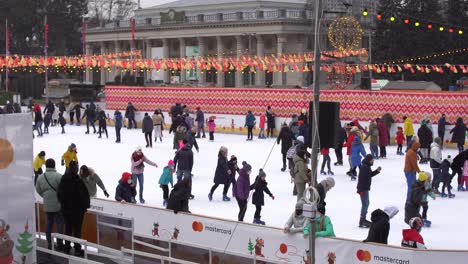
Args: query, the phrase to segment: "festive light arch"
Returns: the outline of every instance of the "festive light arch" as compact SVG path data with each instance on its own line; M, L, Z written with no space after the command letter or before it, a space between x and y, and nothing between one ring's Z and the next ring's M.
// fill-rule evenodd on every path
M356 18L349 16L345 16L343 17L339 17L333 21L328 30L328 37L333 47L337 50L341 52L357 49L361 42L363 34L363 30Z

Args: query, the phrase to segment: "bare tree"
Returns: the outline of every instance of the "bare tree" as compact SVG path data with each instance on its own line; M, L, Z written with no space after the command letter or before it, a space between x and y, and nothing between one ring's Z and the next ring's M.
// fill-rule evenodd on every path
M133 13L137 6L136 0L89 0L88 3L89 14L88 15L90 20L96 23L102 24L117 19L122 20L130 17Z

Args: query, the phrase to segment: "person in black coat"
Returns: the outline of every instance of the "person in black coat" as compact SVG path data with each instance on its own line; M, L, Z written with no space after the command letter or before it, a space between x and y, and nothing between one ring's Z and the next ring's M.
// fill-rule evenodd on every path
M152 136L153 126L154 126L152 118L150 117L148 113L145 113L145 115L142 122L142 132L144 133L146 142L147 143L146 146L147 148L150 147L152 148Z
M59 112L63 114L66 110L66 108L64 100L62 99L61 101L57 106L59 110Z
M286 123L283 123L280 133L277 139L277 144L280 144L281 141L281 149L283 166L281 170L281 171L285 171L286 169L286 158L288 150L290 149L293 143L293 135L291 131L291 130Z
M49 130L48 129L51 123L52 119L52 115L50 113L46 113L48 114L45 114L44 121L44 129L43 133L45 134L49 134Z
M223 201L230 201L230 199L227 195L228 190L230 186L229 175L233 173L229 168L227 157L228 153L228 149L226 147L222 146L219 151L218 156L218 160L217 167L215 173L214 180L214 184L211 189L209 194L208 195L209 200L212 201L212 197L214 192L220 184L224 184L223 193Z
M171 125L169 130L169 134L173 132L175 133L176 129L181 125L187 127L184 119L182 115L178 115L178 116L172 118L173 120L173 121Z
M390 219L394 217L398 212L398 208L391 206L387 206L384 210L378 209L374 210L371 215L371 221L372 221L367 238L362 242L371 242L375 243L388 244L388 237L390 229Z
M86 109L80 104L82 103L79 103L75 105L74 108L77 121L77 124L78 126L81 125L81 109Z
M83 120L86 116L86 124L87 130L85 133L85 134L89 134L89 125L91 125L93 129L93 133L96 134L95 122L96 116L96 111L90 108L91 107L87 104L85 107L85 110L83 116Z
M452 138L452 143L457 143L457 147L459 152L460 153L464 151L465 138L466 138L465 134L467 130L468 132L468 127L464 124L463 120L460 116L457 120L455 127L451 129L450 133L453 133Z
M228 179L229 183L233 186L233 194L234 192L234 186L236 182L236 175L239 171L240 170L237 164L237 158L235 155L231 155L229 162L228 160L228 165L229 169L231 172L232 173L228 174Z
M418 135L419 141L421 145L420 149L421 149L423 155L423 159L419 162L422 164L426 164L429 160L430 146L432 144L433 140L433 134L426 124L424 120L420 127L418 130Z
M409 199L406 201L405 206L405 215L404 219L405 223L409 224L409 220L414 217L421 217L420 213L420 209L423 204L422 197L430 190L426 191L425 186L425 182L418 179L413 184L411 190Z
M55 108L55 107L51 100L49 100L49 101L46 105L46 106L43 111L44 115L46 113L50 113L52 117L53 112L54 114Z
M121 141L121 132L120 134L123 124L123 118L121 112L118 110L117 109L114 113L115 130L116 134L116 143L120 143Z
M335 149L336 159L337 157L337 162L334 163L335 166L343 166L343 155L342 150L345 143L347 139L347 133L345 127L340 127L340 129L338 131L338 141Z
M65 130L64 128L66 124L66 120L63 116L63 114L61 111L59 114L58 122L60 125L62 129L61 133L64 134L65 134Z
M441 144L442 147L444 143L445 130L447 125L449 125L451 124L446 121L446 115L444 114L442 114L440 119L438 121L438 137L441 138L442 142L442 146Z
M190 129L192 130L187 130L187 131L183 139L183 144L187 144L188 142L192 148L190 149L193 149L194 146L197 152L199 152L199 147L196 138L196 132L195 128Z
M269 137L273 137L273 135L275 127L275 116L276 116L274 112L272 111L271 106L268 106L267 109L266 113L267 121L267 138Z
M201 107L197 107L196 110L196 116L195 120L197 123L197 133L196 137L199 138L201 137L201 131L202 133L202 137L204 138L206 137L204 127L205 119L204 112L199 108Z
M65 222L65 235L81 238L81 231L84 215L90 206L90 197L86 186L78 174L78 165L75 161L71 161L68 169L61 179L57 192L57 196L60 203ZM83 256L84 253L80 244L74 242L75 254L77 256ZM65 241L65 253L68 254L71 248L70 241Z
M467 149L457 155L453 160L450 166L452 173L451 177L453 180L453 178L456 174L458 175L457 179L458 187L458 191L463 191L467 190L463 187L463 169L465 161L468 160L468 149Z
M256 211L255 211L253 223L258 224L265 225L265 221L261 221L261 211L262 207L264 204L264 192L268 194L274 201L275 198L273 194L272 194L267 186L268 184L266 181L266 173L261 169L260 168L259 173L259 174L256 178L255 183L250 186L250 190L254 190L254 192L252 198L252 204L256 206Z
M372 177L373 177L380 173L382 167L378 167L376 170L372 171L371 167L374 163L374 159L371 154L367 154L362 163L359 170L357 189L357 193L360 195L361 201L361 212L360 216L359 227L369 228L370 222L366 218L368 208L370 203L369 198L369 194L371 187L372 181Z
M128 102L125 113L125 116L128 120L128 124L127 128L130 129L134 128L137 129L137 124L135 118L136 113L137 109L135 108L131 102Z
M308 124L301 120L298 122L299 126L299 136L302 136L304 139L304 143L306 146L310 146L310 138L308 126Z
M190 178L184 178L183 180L175 184L173 190L171 191L167 205L167 209L170 209L174 211L174 213L182 212L186 212L190 213L189 208L189 203L190 187L191 183L190 182Z
M120 202L135 203L136 203L135 197L137 192L132 180L132 174L127 172L123 172L121 180L119 180L118 185L116 188L115 200Z
M105 111L101 109L98 109L97 120L98 118L98 126L99 124L98 131L99 135L98 138L100 138L102 137L102 133L105 132L106 136L106 138L108 138L107 123L107 117Z
M184 146L181 150L177 151L175 156L173 160L174 162L174 168L178 168L176 173L177 177L177 182L183 181L181 180L187 178L188 178L190 183L189 188L190 197L193 198L193 196L191 193L191 188L192 180L191 182L192 174L191 174L193 167L194 163L193 154L191 147L189 143L188 143L184 145Z
M42 126L43 122L43 119L41 111L36 111L35 114L35 128L38 132L38 136L41 137L43 136Z

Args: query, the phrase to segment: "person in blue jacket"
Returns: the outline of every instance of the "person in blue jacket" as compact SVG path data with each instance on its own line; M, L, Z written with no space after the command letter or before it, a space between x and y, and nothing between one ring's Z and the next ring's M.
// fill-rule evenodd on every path
M366 152L361 140L360 136L355 136L354 140L351 147L351 152L350 156L351 162L351 180L356 180L357 172L356 173L356 168L361 166L361 160L366 156Z
M248 134L247 141L252 141L253 139L253 127L255 126L256 120L256 119L251 110L249 110L247 115L246 116L245 122L245 126L243 126L248 128Z

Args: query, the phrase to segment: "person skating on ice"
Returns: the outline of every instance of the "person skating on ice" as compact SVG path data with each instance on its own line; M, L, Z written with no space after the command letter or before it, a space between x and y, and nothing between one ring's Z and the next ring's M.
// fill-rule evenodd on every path
M120 143L121 141L121 131L123 124L123 118L121 112L118 110L117 109L114 113L115 130L116 134L116 143Z
M456 195L451 192L452 188L451 183L452 178L450 172L450 166L452 162L452 159L450 155L442 161L440 168L440 177L442 184L442 191L440 194L442 198L448 197L449 198L454 198L455 196ZM446 194L445 189L447 189L447 193Z
M61 165L64 166L65 164L66 168L68 168L71 161L75 161L78 165L77 150L77 148L75 144L73 143L71 143L66 152L64 152L61 158Z
M250 187L250 190L254 190L252 197L252 203L256 208L254 216L253 224L256 224L265 225L265 222L261 220L261 213L262 207L265 203L264 198L264 193L268 194L274 201L275 197L273 194L272 194L267 186L268 184L266 180L266 173L261 169L260 169L255 181Z
M210 117L207 123L209 132L209 139L210 141L214 141L214 135L216 126L214 117Z
M193 152L189 143L186 143L181 149L177 151L173 160L174 161L174 165L177 169L176 168L177 181L178 183L184 179L188 178L189 184L189 198L192 199L194 198L193 194L191 194L192 180L192 171L194 163L194 159Z
M323 157L323 159L320 174L323 175L334 175L333 171L331 169L331 159L329 153L330 153L330 149L328 148L322 148L320 153ZM324 169L326 164L328 170L327 173Z
M351 180L356 180L357 172L357 168L359 167L360 169L362 159L366 157L366 152L361 140L361 137L357 135L358 136L355 136L352 144L350 157L351 163L351 169L350 174Z
M108 138L107 123L107 117L105 111L99 107L98 108L98 112L97 116L99 128L98 129L99 136L97 137L100 138L102 137L102 133L105 132L106 136L106 138Z
M252 169L251 165L244 161L242 163L243 168L239 170L239 176L236 183L234 187L234 197L236 198L239 208L238 221L242 222L244 218L246 212L250 189L250 176Z
M63 115L64 114L60 112L59 114L58 121L62 129L61 134L65 134L65 130L64 128L66 125L66 121Z
M281 143L281 147L282 161L283 165L281 171L285 171L287 167L287 154L288 150L292 147L293 143L293 135L290 129L287 125L286 123L283 123L279 134L277 140L277 144Z
M430 166L432 170L433 174L433 180L432 187L434 190L435 194L440 195L439 189L440 181L441 183L440 172L440 167L443 160L442 157L442 143L441 138L437 137L436 137L431 145L430 156Z
M142 121L142 131L144 135L146 142L146 148L151 147L152 149L152 135L154 124L153 125L153 120L149 115L148 113L145 113L144 117Z
M228 151L227 147L222 146L218 153L218 160L216 169L214 177L214 184L211 189L208 195L209 201L212 201L214 192L220 184L224 185L223 192L223 201L230 201L230 199L227 195L228 190L230 186L229 175L234 173L236 173L230 170L227 157L228 157Z
M144 154L141 147L137 147L135 151L132 153L131 160L131 165L132 179L136 187L139 183L139 195L140 203L144 204L145 202L144 197L143 199L144 181L144 170L145 166L144 163L148 164L157 168L158 168L158 165L154 162L148 159Z
M371 154L367 154L363 160L360 166L357 187L357 192L360 196L361 202L361 210L359 224L359 228L369 228L371 223L366 218L368 209L370 202L369 192L371 191L372 178L380 173L383 168L379 167L375 170L373 172L371 168L374 163L374 159Z
M244 127L247 127L248 130L247 141L252 141L253 139L253 129L256 123L256 119L251 110L249 110L247 114L245 119L245 123Z
M169 197L169 184L170 184L172 189L174 186L173 182L174 166L174 162L173 160L169 160L168 165L164 168L159 180L159 184L163 191L163 206L166 207Z

